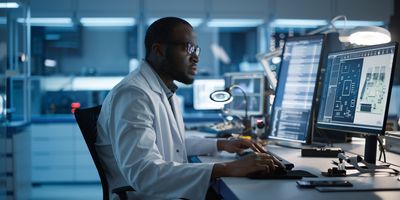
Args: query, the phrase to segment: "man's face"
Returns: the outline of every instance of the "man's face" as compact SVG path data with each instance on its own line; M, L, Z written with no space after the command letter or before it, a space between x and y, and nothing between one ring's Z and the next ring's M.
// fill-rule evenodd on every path
M197 65L199 58L195 53L189 54L188 47L197 47L197 43L195 35L191 27L183 24L174 29L173 33L169 41L165 42L166 47L165 58L161 64L163 73L168 76L172 79L180 82L186 84L192 84L195 76L197 72Z

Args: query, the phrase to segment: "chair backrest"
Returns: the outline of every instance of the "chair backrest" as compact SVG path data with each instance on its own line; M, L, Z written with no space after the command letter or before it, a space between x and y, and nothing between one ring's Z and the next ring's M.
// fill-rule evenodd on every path
M74 113L75 117L83 136L96 167L101 180L103 195L103 200L109 200L109 191L108 184L103 167L101 165L100 160L97 153L95 148L95 144L97 136L97 122L101 109L101 105L93 107L80 109L76 109Z

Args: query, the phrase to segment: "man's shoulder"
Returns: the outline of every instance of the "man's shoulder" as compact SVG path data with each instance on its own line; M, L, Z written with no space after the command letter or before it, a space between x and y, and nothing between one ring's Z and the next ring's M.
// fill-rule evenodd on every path
M158 94L160 89L156 80L148 74L148 69L142 65L137 69L131 72L126 76L116 85L113 88L108 95L111 95L110 100L113 100L117 96L125 96L127 95L132 96L136 96L135 99L139 96L145 98L144 96L151 98Z
M148 84L146 84L145 79L141 76L127 76L119 83L112 89L112 93L117 93L127 91L131 91L146 92L150 90L150 88Z

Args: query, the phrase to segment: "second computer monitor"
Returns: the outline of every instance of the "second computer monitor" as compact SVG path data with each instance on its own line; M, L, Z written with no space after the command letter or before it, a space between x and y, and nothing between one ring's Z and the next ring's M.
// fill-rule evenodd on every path
M312 123L312 114L317 85L324 39L324 35L317 35L315 36L293 37L286 40L282 58L274 102L272 110L272 114L269 129L269 138L304 143L310 142L310 138Z
M233 85L237 85L244 90L245 94L246 92L247 100L248 116L260 115L264 115L264 108L265 103L264 98L265 78L263 72L250 72L242 73L229 73L225 74L226 83L226 87L229 87ZM245 116L245 106L246 106L243 93L238 89L234 89L231 92L233 97L233 101L225 105L225 109L227 107L232 114L241 116Z
M351 132L371 134L380 134L384 132L385 128L385 120L387 115L393 71L394 71L394 60L396 53L396 43L387 44L347 50L329 54L326 74L324 82L324 89L321 98L321 104L316 127L324 129L331 129L343 132Z
M193 103L194 109L199 110L216 110L224 108L224 104L219 102L215 102L210 99L210 94L215 91L218 90L223 90L225 86L225 82L224 79L195 79L193 85Z
M386 122L394 71L396 64L395 60L397 53L397 43L386 44L346 50L329 54L323 88L317 124L317 129L328 129L332 130L337 134L342 134L350 132L355 133L361 133L366 136L364 154L366 162L375 163L376 159L377 145L378 135L384 133L386 126Z

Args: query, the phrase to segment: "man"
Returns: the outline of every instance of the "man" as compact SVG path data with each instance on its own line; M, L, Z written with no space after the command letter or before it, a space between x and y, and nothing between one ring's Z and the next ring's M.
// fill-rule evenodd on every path
M191 25L182 19L170 17L157 20L149 27L145 35L146 58L138 69L132 72L113 88L104 101L98 122L98 135L96 146L109 181L110 189L117 187L129 185L136 189L131 195L131 199L204 199L211 180L223 176L245 176L249 173L261 170L266 170L272 173L275 169L276 165L270 156L264 153L257 153L232 162L224 163L188 163L187 155L202 155L224 150L230 152L239 152L246 148L250 148L257 152L265 152L262 147L248 140L216 140L201 138L186 138L182 116L178 108L178 103L174 93L177 88L174 84L174 80L187 84L191 84L196 73L200 50L197 45L196 38Z

